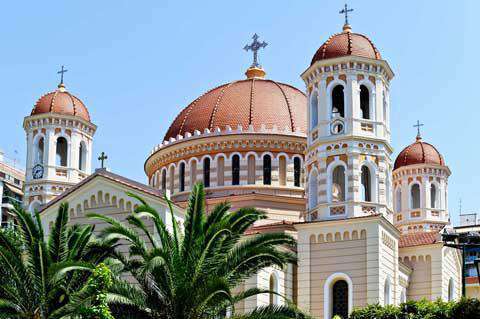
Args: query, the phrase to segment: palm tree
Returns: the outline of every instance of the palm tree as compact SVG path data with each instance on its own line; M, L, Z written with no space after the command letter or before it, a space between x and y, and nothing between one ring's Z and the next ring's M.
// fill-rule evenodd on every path
M253 208L242 208L234 212L229 212L230 207L228 203L219 204L207 215L205 211L205 198L202 184L196 184L189 198L183 229L181 230L174 217L171 201L166 199L170 207L172 226L167 227L158 212L150 206L140 197L130 194L141 203L127 219L129 226L107 216L98 214L88 215L109 225L101 231L101 236L116 243L126 242L130 252L126 255L116 254L124 272L132 275L136 283L130 284L117 278L110 296L112 312L116 318L182 319L225 318L228 311L230 317L250 319L279 318L307 318L292 306L272 306L256 309L251 313L240 315L235 312L235 305L246 298L269 291L252 288L236 294L233 289L263 268L272 266L283 267L287 264L296 262L296 257L290 248L295 245L295 240L289 235L282 233L265 233L246 237L244 232L257 221L267 218L264 213Z
M69 226L68 204L64 203L60 205L57 216L50 233L46 236L38 213L31 214L17 206L12 210L16 223L14 237L12 232L0 231L0 318L19 319L52 319L73 314L76 308L71 305L73 299L77 305L87 301L87 296L82 294L82 300L74 298L79 290L83 287L89 276L89 271L107 258L115 247L107 243L101 243L93 238L93 226ZM66 306L70 306L70 310L66 310Z

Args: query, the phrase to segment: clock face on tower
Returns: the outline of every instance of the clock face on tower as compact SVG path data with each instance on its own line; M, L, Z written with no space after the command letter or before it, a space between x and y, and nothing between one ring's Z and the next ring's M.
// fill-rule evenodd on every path
M37 164L33 167L32 171L32 175L34 179L39 179L43 177L44 170L43 165L39 164Z

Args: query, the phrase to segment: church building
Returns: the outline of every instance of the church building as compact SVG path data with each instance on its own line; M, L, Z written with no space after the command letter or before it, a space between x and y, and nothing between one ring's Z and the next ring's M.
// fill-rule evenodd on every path
M252 43L244 48L254 53L254 61L241 78L206 91L180 111L161 140L146 158L144 169L149 185L133 181L101 168L91 174L92 145L96 128L83 102L68 91L62 81L56 90L41 97L24 121L28 149L25 197L25 207L41 212L43 223L47 226L54 220L60 202L69 201L72 223L98 223L85 217L88 212L101 212L123 220L138 203L126 195L127 191L140 195L163 214L168 225L167 205L161 196L166 193L174 202L175 217L182 221L190 190L197 181L205 185L207 208L228 200L234 208L254 207L264 210L269 217L249 230L247 235L265 232L286 232L297 238L298 265L265 269L245 282L239 289L266 288L285 296L316 318L331 319L335 314L346 318L353 308L375 303L397 305L407 300L430 299L455 300L461 296L461 256L457 251L443 246L439 232L450 225L448 210L448 178L451 172L444 158L434 146L424 141L419 131L412 144L404 148L394 160L391 142L390 93L394 72L387 61L367 36L354 32L347 19L342 31L328 38L313 55L311 62L301 76L306 86L301 89L268 78L257 57L258 51L268 45L255 34ZM262 305L285 303L276 294L252 296L237 307L246 311Z

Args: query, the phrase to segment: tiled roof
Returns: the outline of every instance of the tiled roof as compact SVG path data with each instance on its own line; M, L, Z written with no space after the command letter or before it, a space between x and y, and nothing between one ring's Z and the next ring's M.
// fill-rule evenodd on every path
M402 150L396 158L394 166L394 170L404 166L412 165L417 164L428 164L445 165L444 159L437 149L432 145L428 143L422 141L421 137L417 137L416 141Z
M89 182L95 178L100 176L110 180L132 188L150 195L162 198L164 197L162 192L160 190L138 182L108 171L105 169L97 169L94 174L89 176L54 199L42 208L40 212L42 212L56 203L61 201L69 195Z
M279 231L284 230L290 230L294 231L295 230L293 221L291 222L283 220L284 221L276 221L269 223L251 227L245 232L245 235L251 235L261 233L266 231L277 230Z
M58 89L52 92L46 94L41 97L36 103L34 107L31 112L31 115L34 115L48 113L64 114L65 115L77 116L87 121L90 121L90 116L88 110L82 101L73 95L66 91L63 85L60 85Z
M400 236L399 243L399 248L410 247L415 246L435 244L439 241L439 233L437 232L420 232L416 233L403 235Z
M198 98L181 111L169 128L163 140L175 138L188 132L193 134L195 130L202 132L206 129L212 130L216 128L225 129L227 125L234 129L240 125L245 129L252 125L256 131L264 124L266 129L271 129L274 125L281 131L287 129L293 132L299 130L306 133L307 99L304 93L289 85L259 78L250 78L243 80L237 81L222 85L207 92Z
M356 56L374 59L381 59L381 55L371 40L364 35L351 32L351 29L349 25L345 25L343 33L334 34L319 48L312 59L311 64L313 65L316 61L340 57L343 56Z

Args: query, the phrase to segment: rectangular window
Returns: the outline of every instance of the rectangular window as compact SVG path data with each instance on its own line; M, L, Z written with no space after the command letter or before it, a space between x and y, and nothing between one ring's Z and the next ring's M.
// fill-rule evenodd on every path
M410 213L411 218L417 218L421 216L421 212L419 211L415 211Z

